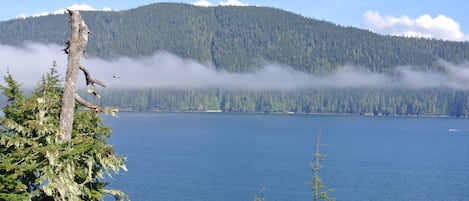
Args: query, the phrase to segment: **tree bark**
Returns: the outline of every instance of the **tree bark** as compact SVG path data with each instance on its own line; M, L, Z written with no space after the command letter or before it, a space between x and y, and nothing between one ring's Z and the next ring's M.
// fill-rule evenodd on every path
M60 116L60 123L59 127L61 131L61 140L65 142L70 140L72 132L73 124L73 119L75 104L75 96L77 87L77 83L78 73L80 66L80 57L84 54L86 46L88 39L89 30L78 11L73 11L69 10L71 26L71 39L67 43L68 47L64 50L68 55L68 61L65 79L64 92L62 100L62 106Z

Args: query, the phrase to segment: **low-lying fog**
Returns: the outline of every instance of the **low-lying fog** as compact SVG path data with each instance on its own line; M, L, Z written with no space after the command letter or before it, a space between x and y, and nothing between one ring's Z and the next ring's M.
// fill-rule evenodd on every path
M286 90L303 88L326 87L344 88L351 87L397 88L438 88L469 89L469 63L454 64L444 61L439 61L439 64L444 71L417 71L408 66L396 67L392 74L375 73L352 66L341 66L334 72L325 76L317 76L297 71L286 65L272 63L264 66L257 71L248 73L233 73L225 71L216 71L209 65L188 59L184 59L167 52L156 52L151 56L136 58L121 57L111 60L105 60L94 57L82 58L82 64L88 68L94 77L112 88L127 87L190 88L222 87L237 89L275 89ZM0 73L5 76L8 68L15 79L26 87L35 86L43 74L47 73L52 65L53 61L57 62L59 72L61 76L65 76L66 62L67 55L62 52L63 46L51 44L28 43L28 47L16 47L0 44ZM79 80L84 80L82 74Z

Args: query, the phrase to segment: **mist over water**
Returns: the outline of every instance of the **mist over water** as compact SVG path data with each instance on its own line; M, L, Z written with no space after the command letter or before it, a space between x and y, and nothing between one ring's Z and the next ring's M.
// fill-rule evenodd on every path
M121 57L109 60L94 57L82 58L82 64L89 69L93 77L105 83L108 87L117 88L123 87L128 88L150 87L159 88L194 89L212 87L218 87L231 89L288 90L325 87L340 88L400 88L413 89L436 88L448 88L464 90L469 90L469 62L454 64L443 60L439 61L440 70L419 71L409 66L401 66L394 68L394 72L388 74L371 72L354 66L342 66L332 73L322 76L317 76L298 71L287 65L272 63L266 65L254 72L236 73L215 70L210 64L206 64L190 59L184 59L167 52L157 52L152 55L138 58ZM54 61L56 61L60 75L65 76L66 63L67 55L61 50L65 47L54 44L43 44L28 42L27 46L17 47L0 44L0 71L4 76L8 69L15 79L26 87L35 86L39 81L41 76L48 72ZM80 77L82 81L84 86L84 78Z

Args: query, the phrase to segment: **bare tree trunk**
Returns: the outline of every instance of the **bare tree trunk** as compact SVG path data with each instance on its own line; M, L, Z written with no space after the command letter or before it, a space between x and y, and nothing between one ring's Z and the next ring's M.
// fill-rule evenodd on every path
M80 66L80 57L84 54L86 46L88 39L89 30L78 11L71 11L69 10L71 26L71 39L67 43L68 47L64 50L68 55L68 61L66 73L65 77L65 81L64 92L62 102L62 109L60 115L60 120L61 140L65 141L69 141L71 138L72 129L73 125L73 117L74 113L77 84L78 73Z

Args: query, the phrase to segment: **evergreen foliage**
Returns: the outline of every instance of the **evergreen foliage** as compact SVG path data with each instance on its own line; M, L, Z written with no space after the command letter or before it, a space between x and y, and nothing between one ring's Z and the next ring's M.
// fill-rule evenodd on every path
M306 183L312 186L313 196L313 201L325 200L326 201L334 201L335 199L329 196L329 193L333 191L329 189L330 190L322 191L325 187L320 177L319 176L319 172L322 165L322 161L324 160L326 156L325 155L320 153L320 147L326 145L321 144L320 141L320 131L318 131L317 135L316 144L316 148L314 156L311 162L311 169L314 175L313 176L313 180L314 181Z
M266 198L261 194L263 194L265 190L265 186L264 186L254 195L253 200L254 201L266 201Z
M55 65L43 78L30 96L24 96L20 89L20 85L13 79L11 74L5 76L6 86L2 86L3 93L8 99L7 105L3 108L4 116L1 120L0 143L0 200L103 200L106 194L110 194L118 200L123 200L128 198L123 192L116 190L110 190L105 188L107 184L105 177L126 169L124 157L116 156L112 146L105 141L112 134L109 127L104 126L99 114L76 106L75 113L72 140L65 143L59 141L59 120L62 95L63 91Z
M356 28L339 26L329 22L308 18L278 9L265 7L233 7L229 6L209 7L201 7L178 3L156 3L129 10L105 12L98 11L80 12L93 33L86 51L88 55L110 59L120 56L138 57L151 55L159 51L171 52L183 58L194 59L203 63L208 63L218 70L225 70L233 72L243 72L252 71L269 62L287 64L299 71L316 74L326 74L343 65L350 65L369 70L370 72L391 73L399 66L411 66L417 70L444 71L438 63L441 59L454 63L459 63L469 60L469 42L455 42L431 39L385 36ZM469 112L469 95L467 91L447 89L428 89L422 90L402 89L306 89L286 92L273 90L263 91L212 89L188 90L177 90L139 89L133 90L117 89L106 94L100 101L102 105L113 105L122 109L135 110L191 111L220 110L227 112L281 112L383 115L430 115L467 116ZM52 15L0 22L0 44L22 45L26 41L63 44L62 39L70 35L66 15Z
M448 89L376 89L368 88L356 89L320 88L289 91L273 90L229 90L221 88L177 90L173 89L157 89L148 88L144 89L108 89L102 93L102 98L93 100L101 105L112 105L122 110L141 111L196 111L219 110L223 112L244 113L283 113L316 114L343 114L397 116L446 116L463 117L469 115L469 91L463 91ZM93 97L85 97L91 100Z
M233 7L229 6L209 7L200 7L177 3L157 3L125 11L107 12L81 12L85 21L93 32L87 50L87 54L107 58L122 56L138 57L151 55L158 51L165 51L173 53L183 58L189 58L212 64L215 68L236 72L252 71L268 62L275 62L292 66L294 69L305 72L319 74L330 72L339 66L350 65L360 66L374 72L392 72L396 66L414 66L420 68L438 69L437 61L441 59L456 63L462 62L469 59L469 42L454 42L430 39L385 36L352 27L342 27L329 22L312 19L278 9L265 7ZM69 35L64 15L44 16L0 22L0 44L22 45L23 41L63 44L61 40Z

